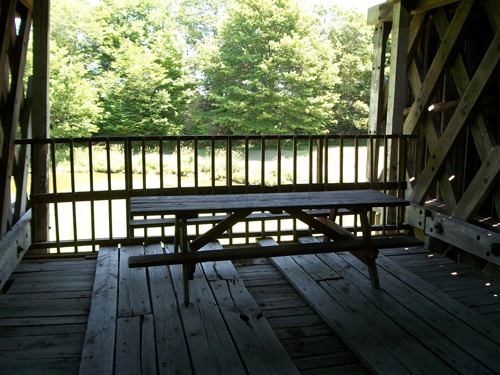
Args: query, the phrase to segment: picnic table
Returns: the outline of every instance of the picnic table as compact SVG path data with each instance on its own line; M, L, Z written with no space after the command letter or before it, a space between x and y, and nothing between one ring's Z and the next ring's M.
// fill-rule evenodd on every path
M379 248L409 246L417 244L414 238L406 237L382 237L372 238L369 214L376 207L398 207L410 205L408 201L373 190L354 190L350 191L329 191L282 193L176 196L155 196L131 197L130 208L131 217L138 216L175 215L174 245L175 253L129 257L129 267L142 267L183 264L184 294L184 303L189 304L189 279L192 279L195 264L201 262L240 259L346 251L350 251L368 266L371 284L374 288L379 288L379 283L376 262ZM278 214L285 212L291 217L301 221L324 235L325 243L295 244L286 244L274 247L261 247L257 245L235 247L219 250L198 251L211 242L217 240L224 232L256 211L265 211ZM227 213L225 218L190 242L188 241L187 226L189 220L201 214L216 214ZM336 214L341 208L360 215L362 238L354 235L346 229L335 223ZM330 209L329 217L315 217L314 210Z

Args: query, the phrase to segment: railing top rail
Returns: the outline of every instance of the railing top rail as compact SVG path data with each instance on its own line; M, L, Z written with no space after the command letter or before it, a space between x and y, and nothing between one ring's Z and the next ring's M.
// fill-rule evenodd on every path
M416 139L416 135L336 135L331 134L327 135L196 135L164 136L160 135L154 136L123 136L101 137L73 138L55 138L33 139L17 139L15 144L43 144L56 143L60 144L69 143L99 143L103 142L146 141L175 141L179 140L183 141L200 140L225 140L229 139L236 140L259 140L263 139L270 140L276 140L311 139L322 140L326 139L331 140L369 139Z

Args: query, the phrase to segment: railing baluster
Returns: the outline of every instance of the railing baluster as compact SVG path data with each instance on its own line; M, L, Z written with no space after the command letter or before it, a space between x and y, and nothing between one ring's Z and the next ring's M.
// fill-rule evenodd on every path
M91 195L94 191L93 160L93 152L92 141L88 141L89 161L89 177L90 189ZM96 235L95 234L95 203L93 198L90 199L91 221L91 229L92 247L92 251L96 251L95 244Z
M228 137L226 143L226 185L228 188L228 192L232 194L232 145L232 141L231 137Z
M216 193L215 192L215 138L213 135L211 138L211 176L212 190L212 194Z
M75 177L74 158L74 141L72 138L69 145L70 151L70 163L71 185L71 192L74 194L76 191ZM78 229L77 222L76 206L76 202L77 201L73 200L72 205L72 214L74 245L75 243L75 252L78 252L78 234L77 227Z
M130 241L133 236L133 231L128 224L131 218L130 215L130 194L133 188L132 163L132 144L130 139L124 139L124 150L125 172L125 180L126 202L126 225L127 239L127 243L130 243Z
M292 165L293 171L293 182L292 180L293 189L294 193L296 191L297 179L297 138L295 135L293 138L293 167Z
M264 192L265 182L265 138L263 135L261 138L261 190L262 194Z
M106 152L107 174L107 181L108 193L112 192L111 169L111 161L110 142L108 137L106 140ZM110 245L112 244L113 236L113 219L112 200L110 194L108 194L108 209L109 215L108 221L109 229L108 231L110 239Z
M141 141L141 145L142 165L142 175L143 189L146 190L147 188L147 181L146 177L147 175L147 171L146 166L147 168L146 157L146 144L144 136Z
M55 142L56 141L52 139L50 144L51 150L52 171L53 193L55 198L53 203L54 207L55 234L57 254L61 253L60 252L60 246L59 223L58 207L57 190L57 184L56 163Z
M355 153L354 162L354 168L355 174L354 178L355 190L359 189L358 188L358 184L359 166L359 139L357 135L354 139L354 149Z
M386 134L384 137L384 151L383 172L383 191L386 195L387 193L387 185L386 187L387 181L387 169L388 147L388 137ZM383 220L382 226L383 230L383 235L387 234L386 233L386 229L388 216L388 210L385 206L383 209L383 216L382 220Z
M281 144L281 136L278 136L277 141L277 192L281 192L281 185L282 181L281 177L282 171L282 163Z
M313 183L313 138L311 137L309 137L308 148L308 159L309 171L308 169L309 175L309 189L310 189Z
M163 193L165 187L164 184L164 160L163 156L164 150L164 144L163 137L160 137L159 142L159 175L160 185L160 189Z
M250 185L249 178L249 140L248 136L245 136L244 142L245 152L244 150L245 156L245 162L244 160L245 168L245 193L248 194L249 192L249 183ZM248 237L247 240L248 242Z
M343 172L344 152L344 138L341 134L339 141L339 189L342 190L343 188Z
M198 190L199 184L199 176L198 157L198 137L195 136L193 143L194 159L194 178L195 190L195 194L198 194L199 188Z
M324 179L324 191L328 190L329 176L328 166L329 158L328 159L329 153L329 137L325 135L324 142L324 155L323 159Z
M176 144L177 154L177 188L180 195L182 184L182 163L181 146L181 142L180 138L177 138Z

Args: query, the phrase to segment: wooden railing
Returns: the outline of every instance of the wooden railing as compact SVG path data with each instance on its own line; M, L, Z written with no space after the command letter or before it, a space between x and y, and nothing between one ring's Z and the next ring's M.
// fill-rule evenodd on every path
M98 250L99 246L143 242L145 237L171 241L173 232L168 228L131 230L129 226L129 200L131 196L287 192L331 190L375 189L403 197L407 186L407 170L411 170L416 138L408 136L187 136L171 137L163 136L28 140L17 140L17 147L30 146L32 155L39 155L36 149L49 147L48 160L51 169L49 192L35 192L33 187L27 191L13 189L13 202L27 195L35 218L37 208L48 205L51 224L48 241L33 240L31 250L48 249L55 254L85 254ZM259 229L253 231L251 223L247 223L247 231L259 236L272 235L282 238L301 228L294 222L286 226L284 217L276 221L270 229L262 219ZM402 222L402 214L389 215L384 211L379 214L377 230L400 229ZM250 235L230 231L226 236L229 242L248 241ZM353 219L352 230L356 233L358 223ZM193 225L193 231L199 232L199 225ZM393 172L389 166L389 159L393 160Z

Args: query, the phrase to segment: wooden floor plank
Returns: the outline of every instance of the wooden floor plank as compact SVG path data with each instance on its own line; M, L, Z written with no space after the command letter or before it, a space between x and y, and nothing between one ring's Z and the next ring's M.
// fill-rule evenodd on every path
M28 280L24 281L20 279L16 279L12 285L9 289L9 293L41 293L60 292L75 291L88 290L92 289L93 285L93 280L92 276L89 281L70 281L63 283L59 279L55 279L51 282L43 280Z
M356 356L352 352L348 351L341 351L337 350L323 355L315 355L309 359L297 358L294 362L301 371L309 369L321 368L337 366L346 364L351 363L357 363L359 362ZM312 366L311 368L311 363L316 363Z
M143 375L154 375L158 374L157 365L157 361L156 352L154 319L153 315L150 314L141 316L141 369Z
M406 284L409 285L428 299L441 308L451 314L464 323L493 342L496 346L490 347L490 349L500 345L500 326L492 325L487 321L483 319L466 307L456 301L451 297L432 286L427 283L421 281L421 279L392 262L388 261L382 256L377 263L387 271L397 277Z
M141 374L141 316L135 316L133 317L125 317L117 319L116 336L116 349L115 370L115 374Z
M318 336L302 338L295 338L282 340L283 345L291 355L293 359L303 358L320 355L325 355L343 350L345 346L343 342L339 340L332 340L332 335L324 335L322 336Z
M378 341L371 335L369 327L363 327L357 322L344 310L342 306L326 293L291 257L281 257L271 259L274 263L318 313L335 331L368 368L374 373L387 374L404 374L410 372L384 348L380 346ZM384 361L379 360L384 357Z
M384 309L380 309L367 298L356 288L356 284L342 279L320 281L320 286L341 305L360 326L368 330L372 327L377 327L377 329L371 330L373 337L378 341L380 346L384 348L409 370L412 374L450 374L454 372L413 337L406 332L384 313ZM307 259L294 257L291 258L306 271L313 270L315 274L321 273L326 274L329 267L317 257L313 256ZM399 345L393 345L395 341Z
M353 256L345 254L340 256L332 254L318 256L327 264L339 272L373 303L382 311L414 337L433 353L437 355L458 373L468 374L473 373L489 373L487 369L475 363L471 356L440 332L434 328L432 324L447 324L447 315L443 318L439 316L439 310L433 310L428 315L423 315L422 308L423 302L411 288L402 285L400 281L390 275L383 269L379 269L382 290L378 291L372 288L366 273L366 266Z
M195 373L218 374L245 374L245 368L234 345L231 335L217 306L216 302L209 285L200 266L197 266L194 279L190 284L190 295L191 303L187 306L183 303L179 303L179 308ZM180 266L170 266L172 277L178 301L183 301L183 289L182 272ZM233 278L234 272L225 272L226 276ZM211 264L210 269L217 269L218 265Z
M3 297L4 295L0 295L0 319L16 317L17 318L48 317L79 315L87 315L90 302L90 298L84 298L57 300L40 300L36 301L28 300L19 300L13 301Z
M79 373L81 375L98 375L96 374L108 375L113 373L114 361L116 322L118 286L118 249L114 247L100 248L97 262L96 273L92 297L92 302L84 344Z
M201 264L205 276L208 281L221 280L228 280L235 279L239 278L239 275L231 261L220 261L218 262L205 262ZM221 244L217 241L209 243L198 251L214 250L218 250L222 249Z
M146 278L146 268L128 268L128 258L131 256L144 255L144 247L140 245L138 246L131 246L120 249L119 289L118 298L118 317L126 317L151 314L151 306L149 297L148 286Z
M224 280L211 282L210 285L234 341L247 370L251 374L274 374L278 373L295 374L299 373L286 351L281 344L253 298L249 293L241 280L230 281Z
M34 336L28 336L0 337L0 352L5 356L13 355L20 360L34 358L62 358L79 356L81 353L84 333L72 333L52 335Z
M30 273L37 272L43 273L44 272L58 272L62 270L72 270L75 272L79 272L82 270L86 270L90 272L95 272L96 268L97 260L81 259L71 259L69 260L25 260L18 265L15 270L14 274L26 272Z
M495 333L500 327L494 327L487 320L452 298L438 290L383 256L378 258L379 274L383 274L386 278L392 275L397 286L390 290L391 295L402 304L406 306L412 306L412 310L422 320L431 324L433 328L446 337L468 355L476 360L475 364L470 362L475 374L483 368L483 372L498 371L500 366L496 360L494 353L499 350L497 345L494 341L499 340L500 336L495 337ZM342 254L341 258L347 261L351 267L357 268L361 273L366 269L362 263L358 262L349 254Z
M77 374L80 361L80 356L64 358L51 358L21 359L13 357L9 358L1 358L0 363L2 374L20 374L53 375L66 375Z
M56 292L34 293L13 293L9 292L3 295L0 298L6 301L25 300L30 300L34 301L43 300L59 300L85 298L91 298L93 284L88 290L70 291Z
M179 308L170 273L168 267L148 267L148 273L154 319L156 346L158 361L158 374L166 375L175 374L192 374L192 370L185 336L182 327L181 319L178 312ZM160 246L148 246L146 250L146 254L151 254L164 253Z
M26 336L38 336L53 335L66 334L85 333L87 325L81 323L79 324L61 324L54 326L22 326L22 325L6 327L2 327L1 332L1 337Z

